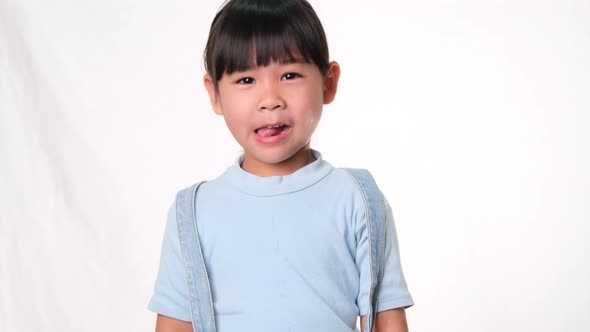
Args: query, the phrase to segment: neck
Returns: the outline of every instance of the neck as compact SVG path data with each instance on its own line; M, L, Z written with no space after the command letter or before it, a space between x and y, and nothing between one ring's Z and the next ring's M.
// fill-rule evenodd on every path
M289 175L316 160L309 147L305 147L287 159L281 162L273 164L265 163L252 157L245 156L240 168L246 171L257 176L264 177Z

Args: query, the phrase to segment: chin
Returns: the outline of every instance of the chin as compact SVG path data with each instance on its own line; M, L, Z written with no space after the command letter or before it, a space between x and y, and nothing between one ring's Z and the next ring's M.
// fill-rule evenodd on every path
M260 161L266 164L271 165L276 165L280 164L289 160L293 155L289 155L287 156L272 156L262 157L258 159Z
M250 154L260 162L270 165L276 165L280 164L289 160L297 154L297 151L291 152L277 152L267 151L265 153Z

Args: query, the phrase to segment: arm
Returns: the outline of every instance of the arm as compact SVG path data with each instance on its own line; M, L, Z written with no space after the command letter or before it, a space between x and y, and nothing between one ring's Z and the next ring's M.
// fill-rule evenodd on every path
M408 327L404 308L397 308L384 311L377 313L375 321L372 332L408 332ZM361 331L364 332L365 316L361 316L360 323Z
M169 208L162 246L158 275L156 281L153 294L148 305L148 309L153 312L158 314L157 317L155 327L156 332L193 332L191 320L192 319L189 302L189 294L179 238L176 219L176 207L174 203Z
M191 322L182 321L159 314L158 313L156 323L156 332L193 332L193 328Z

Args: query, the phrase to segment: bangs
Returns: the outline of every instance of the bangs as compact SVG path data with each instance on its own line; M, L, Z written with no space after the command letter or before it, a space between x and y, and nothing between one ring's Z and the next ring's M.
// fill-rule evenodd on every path
M316 64L323 75L327 73L329 56L325 35L320 22L310 5L305 1L262 1L242 1L237 5L231 6L232 2L228 3L218 14L213 21L209 38L205 52L205 63L207 71L215 83L225 74L230 74L237 71L245 71L258 66L266 66L273 62L286 63L303 62Z
M235 35L227 34L228 42L221 43L213 55L215 60L213 66L216 76L220 79L224 73L229 74L238 71L245 71L260 66L266 66L273 62L285 63L304 62L311 62L310 56L300 50L292 35L284 31L272 34L269 34L270 30L262 30L265 32L259 31L248 31L251 35L239 36L245 31L234 31Z

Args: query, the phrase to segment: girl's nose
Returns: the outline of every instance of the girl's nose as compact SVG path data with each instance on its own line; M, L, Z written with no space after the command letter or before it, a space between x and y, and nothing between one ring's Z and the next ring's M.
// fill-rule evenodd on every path
M258 107L259 110L278 110L283 109L286 105L286 101L281 97L280 89L277 83L269 83L262 87L262 90L260 96L260 101Z

